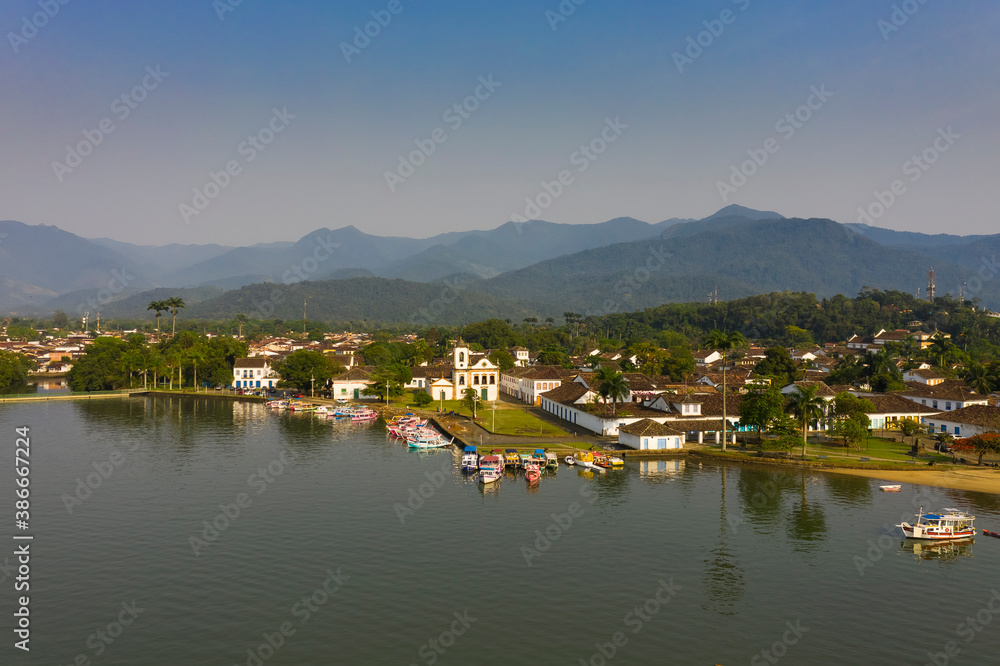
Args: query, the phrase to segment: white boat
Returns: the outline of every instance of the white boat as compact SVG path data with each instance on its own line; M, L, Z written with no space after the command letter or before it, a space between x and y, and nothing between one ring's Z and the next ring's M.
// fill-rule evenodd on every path
M575 465L575 459L571 456L567 456L564 458L564 462L565 462L569 465Z
M461 465L464 472L476 472L479 468L479 457L475 446L469 446L463 454Z
M895 485L882 485L878 487L884 492L901 492L902 487L899 483Z
M574 457L574 464L600 473L605 473L606 469L594 463L594 455L590 452L577 452Z
M942 513L923 513L921 507L920 512L916 514L917 520L913 525L905 522L897 525L907 538L934 540L944 540L970 538L977 534L973 524L976 517L954 508L945 508Z
M498 455L488 455L483 457L480 461L479 469L480 481L485 484L491 484L499 481L503 474L504 468L503 460Z
M408 447L420 449L441 448L453 444L454 438L449 441L439 436L421 436L414 439L408 439L407 442Z

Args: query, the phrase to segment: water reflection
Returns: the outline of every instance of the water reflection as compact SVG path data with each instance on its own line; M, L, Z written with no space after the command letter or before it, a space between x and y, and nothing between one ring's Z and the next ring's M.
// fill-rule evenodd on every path
M738 606L743 596L745 586L743 572L735 555L728 545L729 518L727 512L728 468L724 465L721 469L721 493L719 523L719 540L708 559L704 561L705 570L703 581L707 591L707 604L701 606L706 610L723 615L734 615L738 613Z
M809 497L809 483L819 483L814 477L803 471L766 470L743 466L739 472L738 488L743 510L743 520L758 533L773 535L781 528L793 542L793 548L800 551L812 551L827 538L828 528L822 503ZM787 505L786 496L794 497L791 507Z
M914 539L904 539L900 545L900 552L909 553L920 560L939 560L945 562L955 560L960 557L973 557L973 547L975 539L967 539L939 542L931 542Z
M638 464L639 474L642 479L655 484L660 482L673 480L682 475L685 469L686 461L682 459L675 459L673 460L660 460L640 461Z
M831 498L844 505L858 507L871 505L874 496L873 489L873 484L869 478L840 474L829 473L822 475L826 488Z

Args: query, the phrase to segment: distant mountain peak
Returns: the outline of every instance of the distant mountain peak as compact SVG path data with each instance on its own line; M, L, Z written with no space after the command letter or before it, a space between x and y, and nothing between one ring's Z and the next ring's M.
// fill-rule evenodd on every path
M777 219L786 219L785 216L773 211L762 211L742 206L735 204L731 204L721 209L712 215L702 219L701 221L709 220L726 217L742 217L754 220Z

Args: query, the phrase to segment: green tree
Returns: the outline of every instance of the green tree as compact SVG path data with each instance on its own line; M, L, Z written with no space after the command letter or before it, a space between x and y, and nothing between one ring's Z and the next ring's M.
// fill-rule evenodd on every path
M116 338L100 337L87 347L86 352L76 360L67 376L71 389L76 392L110 390L127 387L126 366L123 359L127 346L125 342Z
M298 350L273 366L286 384L297 388L301 391L307 391L316 386L322 387L335 375L344 371L343 366L333 359L326 356L322 352L311 350Z
M798 368L787 349L783 347L770 347L765 352L765 358L756 364L753 371L755 375L762 377L772 377L776 379L779 386L785 386L798 378Z
M476 420L477 406L481 399L479 394L474 388L468 388L463 391L463 396L461 402L461 404L471 411L473 415L473 420Z
M433 397L425 391L421 389L413 389L413 395L414 403L419 407L425 407L433 402Z
M377 367L370 377L370 381L365 390L366 395L375 395L381 400L386 400L387 390L389 396L396 397L403 395L405 384L411 381L412 375L408 367L397 363Z
M629 383L621 372L614 372L601 383L599 391L604 398L612 400L612 413L616 415L616 406L619 401L624 401L630 393Z
M792 391L787 408L790 412L798 417L802 425L802 456L805 457L806 451L808 428L810 422L818 420L823 417L824 400L817 395L818 384L811 384L805 387L798 386Z
M490 356L490 361L497 365L500 371L505 371L509 370L515 366L515 361L512 355L505 349L497 349Z
M723 357L723 428L722 451L725 451L727 446L728 426L726 399L726 381L727 353L735 349L748 346L748 340L739 332L724 333L716 328L709 333L703 344L708 348L722 351Z
M994 385L992 381L991 374L987 366L981 363L971 363L962 371L961 376L965 381L974 391L983 395L988 395L993 389Z
M763 390L752 391L743 397L738 408L741 423L755 428L758 435L758 447L762 444L762 431L767 430L771 424L780 418L783 413L784 396L774 387Z
M0 393L6 393L22 389L26 386L29 372L35 369L36 363L24 354L4 351L0 351Z

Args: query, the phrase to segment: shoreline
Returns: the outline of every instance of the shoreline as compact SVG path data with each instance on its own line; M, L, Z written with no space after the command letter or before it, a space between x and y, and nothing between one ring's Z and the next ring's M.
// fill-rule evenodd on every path
M991 494L1000 494L1000 470L993 468L982 468L935 470L899 470L847 469L819 468L818 471L864 477L898 483L907 483Z

